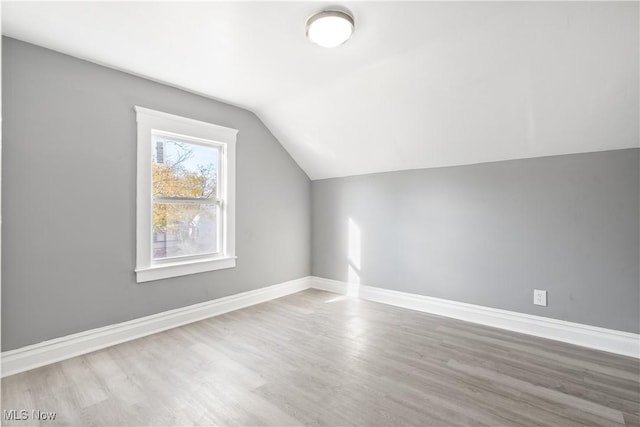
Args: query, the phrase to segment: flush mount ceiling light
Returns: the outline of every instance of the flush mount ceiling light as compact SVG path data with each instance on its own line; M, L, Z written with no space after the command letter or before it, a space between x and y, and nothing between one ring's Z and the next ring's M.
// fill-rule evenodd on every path
M309 18L306 23L306 34L308 39L319 46L326 47L336 47L346 42L351 36L354 30L354 19L349 13L337 10L325 10L314 15Z

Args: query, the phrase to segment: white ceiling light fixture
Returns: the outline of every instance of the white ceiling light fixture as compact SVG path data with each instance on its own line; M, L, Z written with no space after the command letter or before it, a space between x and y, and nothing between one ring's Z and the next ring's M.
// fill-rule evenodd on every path
M352 15L346 12L338 10L326 10L315 14L308 19L306 23L306 34L308 39L319 46L330 48L339 46L349 40L354 30L354 19Z

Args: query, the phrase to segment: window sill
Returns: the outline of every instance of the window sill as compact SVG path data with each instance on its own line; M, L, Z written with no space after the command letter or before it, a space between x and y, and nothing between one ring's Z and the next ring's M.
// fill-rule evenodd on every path
M211 258L182 262L157 264L150 266L136 269L136 280L138 283L186 275L235 267L236 265L236 256L229 256L222 258Z

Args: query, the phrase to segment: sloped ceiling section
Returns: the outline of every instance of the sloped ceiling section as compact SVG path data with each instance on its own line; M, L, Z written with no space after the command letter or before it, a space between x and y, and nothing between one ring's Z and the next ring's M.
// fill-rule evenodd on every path
M328 5L310 2L162 2L158 3L2 2L3 34L229 102L255 111L312 180L376 172L466 164L520 158L635 147L639 146L639 4L635 2L512 2L365 2L343 3L356 17L356 32L348 43L336 49L323 49L308 42L304 36L305 18Z

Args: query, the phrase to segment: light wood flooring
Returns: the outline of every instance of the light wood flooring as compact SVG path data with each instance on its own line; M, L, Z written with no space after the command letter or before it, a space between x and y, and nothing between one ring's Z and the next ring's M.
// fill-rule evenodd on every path
M76 426L193 425L258 426L266 425L361 426L464 426L471 425L504 426L638 425L640 418L639 360L510 332L314 290L306 291L3 379L2 384L2 409L57 411L56 421L42 421L40 425L72 425ZM33 421L4 421L4 425L38 425Z

